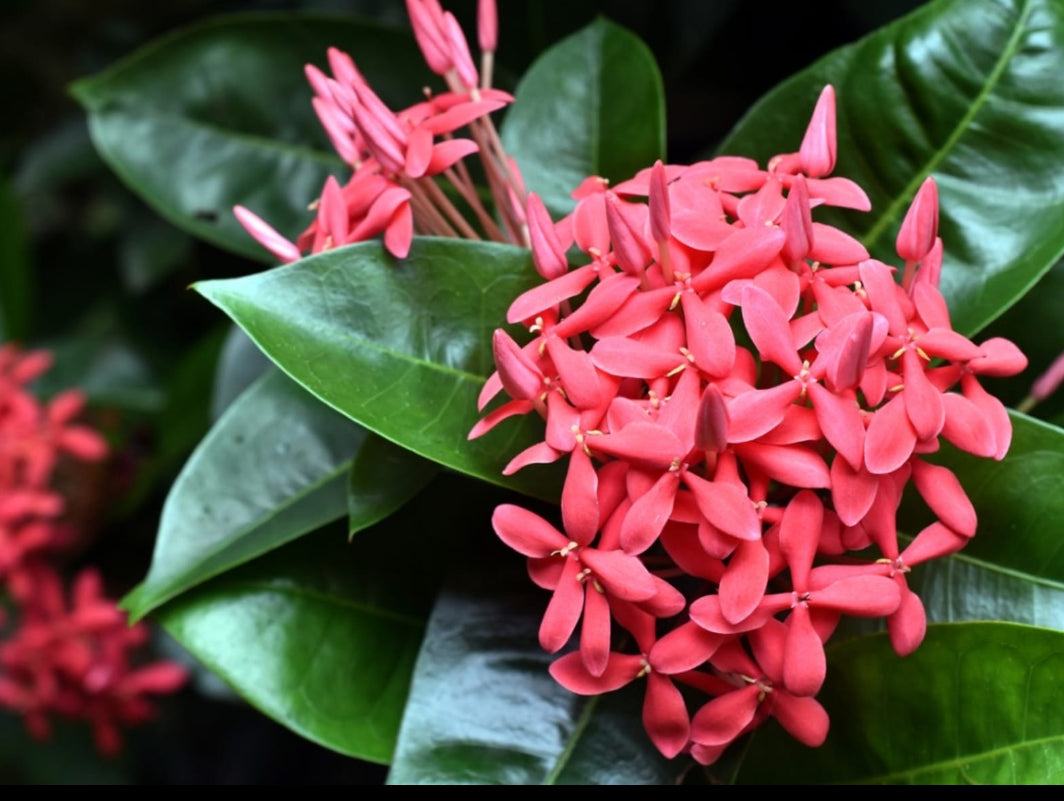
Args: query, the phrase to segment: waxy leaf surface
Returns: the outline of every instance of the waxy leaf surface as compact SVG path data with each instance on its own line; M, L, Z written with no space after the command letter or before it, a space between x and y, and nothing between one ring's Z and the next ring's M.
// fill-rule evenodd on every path
M664 155L665 144L663 84L653 56L637 36L608 21L600 19L549 49L531 66L519 84L504 123L502 137L507 152L517 160L528 189L537 192L555 215L568 213L575 203L569 195L587 176L598 175L619 183Z
M227 409L185 464L164 505L151 566L146 578L125 600L124 605L137 618L193 586L346 514L348 473L353 455L367 442L368 433L324 405L277 370L271 370L254 383ZM405 492L401 484L392 491Z
M1064 780L1064 706L1060 702L1059 682L1064 666L1064 633L1015 624L986 622L932 625L921 648L903 660L895 656L884 633L828 646L828 675L819 699L831 716L831 729L824 745L814 750L799 744L774 723L755 734L737 777L740 783L1011 784L1058 784Z
M491 336L513 298L538 281L528 251L507 245L438 239L416 239L409 258L397 262L373 241L325 252L254 276L198 283L195 288L231 316L282 369L317 397L372 431L421 456L464 473L550 499L557 498L558 484L555 473L532 467L506 480L500 471L516 453L542 436L542 421L536 416L502 422L491 434L470 442L466 436L478 418L475 400L492 367Z
M557 684L547 672L553 657L541 651L536 632L549 594L530 586L520 558L493 543L478 546L478 557L467 560L445 585L429 619L389 777L390 784L672 784L687 766L685 759L670 762L661 757L647 739L641 723L642 682L603 697L586 698L574 695Z
M286 236L293 238L314 219L307 205L317 198L329 173L345 181L350 171L334 152L312 109L312 92L303 74L307 62L327 70L326 51L332 45L350 53L378 94L397 109L421 100L418 91L430 78L410 34L344 17L276 14L213 19L154 42L100 74L75 83L71 91L88 111L92 139L105 161L139 195L171 222L217 245L268 262L273 258L244 231L231 212L235 203L247 206Z
M393 527L347 544L344 526L327 528L192 590L159 611L158 620L172 636L255 707L295 732L326 747L351 756L382 763L390 761L427 613L437 585L431 572L426 572L420 558L436 556L430 549L411 547L420 540L417 529L394 517L384 523Z
M958 330L969 335L986 325L1027 291L1064 251L1064 170L1064 84L1057 77L1064 72L1064 5L1054 0L938 0L854 43L831 53L764 96L719 148L721 153L753 156L764 162L775 154L796 151L817 97L825 84L834 84L838 99L838 162L834 174L854 179L869 193L871 213L817 211L816 218L837 225L861 239L875 257L898 265L893 242L913 195L929 175L937 180L941 207L940 232L946 250L941 283Z

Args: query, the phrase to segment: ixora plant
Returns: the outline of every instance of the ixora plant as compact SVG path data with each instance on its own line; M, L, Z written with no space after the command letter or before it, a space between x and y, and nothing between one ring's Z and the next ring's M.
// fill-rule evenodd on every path
M663 159L663 90L651 57L631 33L600 20L542 55L511 94L492 87L495 4L478 6L479 69L457 21L434 0L408 0L413 37L334 20L230 19L180 34L77 86L100 151L161 213L217 244L284 263L261 273L194 286L238 325L219 363L218 401L229 403L169 493L149 575L123 603L135 619L149 614L248 701L296 731L342 753L391 765L390 782L1058 781L1064 769L1064 710L1055 689L1064 664L1064 567L1057 544L1064 512L1064 430L1006 408L991 391L1028 367L1020 346L984 328L1044 278L1064 250L1064 94L1054 78L1064 66L1064 5L1057 2L936 2L815 64L765 97L713 156L685 166ZM418 49L440 85L418 98L386 103ZM261 81L226 76L206 103L196 76L224 53ZM313 149L298 103L313 110L339 160ZM253 106L257 129L227 133L221 125L231 104Z

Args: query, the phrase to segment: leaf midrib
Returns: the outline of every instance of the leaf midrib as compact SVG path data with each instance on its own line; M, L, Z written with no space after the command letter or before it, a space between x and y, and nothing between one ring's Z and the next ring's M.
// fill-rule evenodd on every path
M291 585L278 586L269 582L246 579L234 579L226 582L225 589L227 593L232 590L245 590L274 593L305 599L354 611L367 616L398 622L408 627L419 631L425 628L427 620L405 613L397 612L350 599L341 598L325 593Z
M255 533L279 514L302 502L352 467L353 458L343 463L314 482L306 485L300 493L294 494L282 503L272 507L239 528L234 537L227 539L198 560L194 566L186 568L179 574L164 581L168 589L154 593L155 597L150 603L141 604L142 608L138 613L139 618L186 590L198 585L256 557L267 551L258 553L208 573L182 589L178 589L185 583L186 578L207 563L224 556L235 547L240 545L250 536ZM279 547L293 538L289 538L277 543L274 547ZM151 579L150 572L143 586L148 587Z
M1032 740L1028 740L1016 745L1003 746L969 755L964 755L949 759L906 770L892 772L872 777L848 780L842 783L872 784L885 784L894 783L906 777L915 779L924 773L955 768L974 762L985 761L1017 751L1052 744L1059 744L1064 746L1064 735L1058 735Z
M985 81L981 90L942 146L933 152L920 170L915 173L909 182L861 239L862 244L871 251L875 243L915 195L920 186L942 162L967 131L970 124L986 103L1018 49L1021 38L1026 31L1026 24L1032 10L1031 0L1025 0L1014 30L999 59Z

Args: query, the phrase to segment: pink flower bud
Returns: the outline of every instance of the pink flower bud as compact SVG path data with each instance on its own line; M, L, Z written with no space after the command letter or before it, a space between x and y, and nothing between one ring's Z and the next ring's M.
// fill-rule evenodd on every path
M899 256L908 262L919 262L929 253L934 245L937 234L939 210L938 203L937 185L932 177L928 177L921 186L907 212L901 226L896 242L896 249Z

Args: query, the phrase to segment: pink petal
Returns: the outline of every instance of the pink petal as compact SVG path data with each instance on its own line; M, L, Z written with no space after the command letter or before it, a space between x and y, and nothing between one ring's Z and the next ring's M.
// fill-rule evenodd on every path
M878 478L862 468L855 471L844 458L837 457L831 464L831 485L833 505L840 520L845 526L855 526L865 517L874 502L879 482Z
M809 258L823 264L832 265L848 265L857 264L869 258L868 250L856 239L835 227L820 223L813 222L813 245L809 254Z
M691 739L703 745L722 745L732 742L752 721L759 705L761 690L758 685L752 683L713 699L701 707L694 715L691 722Z
M777 691L772 694L773 705L771 713L786 731L806 746L819 747L826 740L830 723L828 714L820 704L812 697L792 695L786 692Z
M896 249L899 256L909 262L920 262L931 249L937 236L939 213L937 186L933 178L929 176L920 187L904 218L896 240Z
M586 668L592 676L601 676L606 669L610 653L610 632L612 623L609 604L604 593L597 591L592 585L584 594L584 608L581 626L580 646L579 650Z
M977 526L977 517L974 507L955 474L946 467L931 464L915 458L912 462L912 477L917 490L934 513L945 525L959 534L970 537L975 534Z
M814 696L820 689L826 675L826 660L821 639L812 625L808 607L804 604L798 604L792 611L786 622L787 630L785 645L785 658L783 668L783 680L788 691L796 695L805 696Z
M858 407L854 393L850 391L834 393L817 383L812 383L807 388L819 426L825 438L854 469L862 466L866 432L861 411Z
M545 442L541 442L530 446L515 456L503 469L503 475L511 475L531 464L548 464L556 461L564 454Z
M637 498L626 515L620 533L621 546L627 553L640 554L650 548L658 538L672 511L673 503L679 484L679 472L671 471L663 474L655 483L650 491Z
M955 553L967 544L969 537L957 532L940 522L935 522L923 529L903 551L900 558L904 564L911 566Z
M904 399L901 392L874 413L865 438L865 465L871 473L879 475L892 472L902 466L911 456L917 440L917 436L907 416Z
M773 445L752 442L734 445L735 450L746 467L759 472L763 475L793 487L817 489L830 487L830 476L828 468L822 457L813 450L799 445Z
M748 285L743 288L742 297L742 315L744 324L763 361L773 361L791 375L798 375L802 369L802 363L797 354L796 347L785 313L768 293L754 285Z
M906 349L902 356L904 391L900 394L904 397L906 413L919 440L924 440L936 437L940 432L945 421L945 410L942 400L942 395L926 376L922 359L914 350Z
M812 566L820 536L824 512L823 505L815 493L804 489L794 496L783 512L780 528L780 547L791 571L793 588L800 593L808 587L808 574Z
M817 178L830 174L834 168L836 157L836 117L835 94L832 86L827 84L821 92L799 149L799 156L803 173L812 178Z
M926 615L921 599L914 593L906 587L901 594L901 602L897 610L887 618L887 627L893 648L898 655L904 657L914 652L923 640L926 632Z
M585 585L577 579L583 567L579 560L570 556L566 558L563 571L542 619L539 631L540 646L549 653L554 653L563 648L574 632L582 612Z
M553 662L549 669L551 676L560 684L571 692L580 695L598 695L616 690L632 682L644 668L640 656L617 653L611 654L606 668L601 675L595 676L589 673L584 665L579 652L572 652L561 657Z
M942 398L945 409L945 420L941 435L957 447L976 456L987 457L995 456L999 450L998 437L985 411L965 396L950 392L945 394Z
M761 522L750 498L745 489L730 483L705 480L687 471L684 476L684 482L693 493L700 510L710 524L726 534L741 540L759 540L761 536Z
M642 717L644 726L650 739L662 754L669 759L676 757L689 743L690 726L685 701L680 691L668 678L652 672L647 676L648 684L644 701Z
M561 302L578 295L597 278L597 274L593 265L589 264L572 271L560 275L523 293L516 298L509 308L506 319L511 324L533 319L549 310L554 311Z
M718 590L722 613L729 622L738 623L750 616L763 599L769 575L769 555L761 539L749 541L741 541L729 561Z
M648 656L652 668L660 673L671 674L681 673L699 667L711 657L725 640L726 635L712 633L691 621L678 626L659 639L652 648Z
M735 343L734 334L728 321L721 313L699 299L695 293L685 292L681 297L681 304L683 309L688 348L697 366L709 376L725 376L731 371L735 361Z
M566 548L570 540L545 520L532 512L513 504L502 504L496 508L492 516L492 525L497 535L510 547L523 555L535 558L547 557L554 552Z
M657 586L641 560L636 557L617 550L606 551L590 548L580 551L580 561L594 573L596 578L611 596L630 601L642 601L653 597L658 590Z
M876 617L890 614L897 609L900 599L900 594L896 583L891 579L884 576L872 575L865 575L841 579L814 593L814 603L818 609L831 609L855 616L868 617Z
M801 395L802 385L796 381L787 381L771 388L750 390L731 399L726 405L728 420L727 436L730 443L741 443L757 439L771 431L783 422L788 410Z
M299 249L254 213L242 206L237 205L233 210L237 219L253 238L284 263L293 262L299 260L301 256Z

